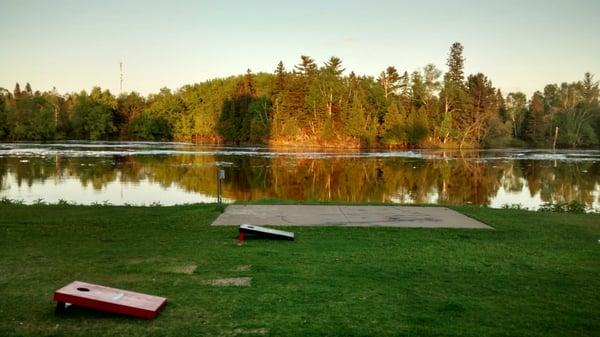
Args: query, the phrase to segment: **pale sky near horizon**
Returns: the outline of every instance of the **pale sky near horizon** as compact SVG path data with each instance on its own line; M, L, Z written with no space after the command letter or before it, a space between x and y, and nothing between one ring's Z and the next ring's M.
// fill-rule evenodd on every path
M600 0L448 1L260 1L114 1L78 1L74 0L32 1L0 0L0 86L12 90L16 82L30 82L34 90L50 90L55 86L60 93L87 90L97 85L119 93L119 62L124 62L124 91L137 91L145 94L156 92L162 87L175 88L213 78L241 74L246 70L272 72L281 59L289 70L299 61L301 54L309 55L321 64L333 55L341 58L347 71L375 76L389 65L411 72L431 62L444 71L450 45L455 41L463 43L467 74L483 71L504 93L519 90L529 94L549 83L571 82L581 79L587 70L600 79Z

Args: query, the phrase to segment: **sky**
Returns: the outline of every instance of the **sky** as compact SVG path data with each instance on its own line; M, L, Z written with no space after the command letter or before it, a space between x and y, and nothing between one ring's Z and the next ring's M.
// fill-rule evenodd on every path
M464 45L465 69L466 74L483 72L504 92L522 91L528 94L541 89L547 84L578 81L587 70L600 79L600 0L442 1L352 1L322 0L280 1L197 1L58 0L46 1L0 0L0 86L12 90L16 82L29 82L35 91L55 88L60 92L76 92L98 86L119 93L119 62L124 64L123 90L150 94L164 87L174 89L213 78L241 74L247 70L273 72L280 59L289 70L300 61L300 55L309 55L321 64L334 55L341 58L347 71L353 70L358 74L376 76L390 64L401 71L412 72L432 63L444 71L450 45L457 40Z

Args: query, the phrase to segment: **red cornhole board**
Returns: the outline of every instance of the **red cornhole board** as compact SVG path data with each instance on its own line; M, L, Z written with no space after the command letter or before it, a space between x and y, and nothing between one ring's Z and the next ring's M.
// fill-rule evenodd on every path
M148 319L154 319L158 313L166 304L166 298L160 297L92 284L78 281L75 281L54 292L53 300L57 302L57 310L64 307L66 302L74 305L115 313L128 315Z

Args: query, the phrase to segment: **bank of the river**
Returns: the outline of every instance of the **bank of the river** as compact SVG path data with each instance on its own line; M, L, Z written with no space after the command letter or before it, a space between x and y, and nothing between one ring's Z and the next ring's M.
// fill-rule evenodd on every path
M188 336L280 335L285 336L348 335L547 336L593 336L600 330L600 298L597 291L600 287L600 215L586 214L540 213L515 210L500 210L477 207L456 207L457 210L493 226L495 230L294 227L298 238L296 242L251 241L239 246L235 227L214 227L208 225L222 210L218 205L197 205L165 207L40 206L0 205L0 335L61 336ZM62 317L55 317L51 297L54 290L75 279L145 292L169 297L169 304L155 321L145 321L78 309ZM211 285L214 279L251 277L250 287L222 287Z

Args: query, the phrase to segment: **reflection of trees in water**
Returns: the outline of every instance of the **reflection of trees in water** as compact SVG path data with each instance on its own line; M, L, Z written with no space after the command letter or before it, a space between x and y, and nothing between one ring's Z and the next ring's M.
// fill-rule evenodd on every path
M237 200L253 200L267 197L300 200L336 200L355 202L384 202L392 200L403 202L459 204L469 203L488 204L501 188L510 192L519 192L528 187L531 197L539 193L543 202L566 202L578 200L592 206L595 188L600 181L600 164L589 162L512 161L486 161L471 158L467 159L431 160L404 158L352 158L301 159L285 157L199 156L182 155L170 156L43 158L27 158L28 162L20 162L21 158L0 157L0 186L5 189L7 174L14 174L18 185L68 178L76 178L84 185L100 190L113 181L135 184L146 180L159 184L164 187L177 186L187 191L211 195L216 195L216 162L229 162L226 168L226 178L223 184L225 197Z
M504 189L509 192L519 192L523 190L524 185L524 181L523 176L524 176L523 169L519 161L509 161L511 162L506 162L506 164L504 172L504 176L502 180L502 185Z
M598 166L588 162L568 163L557 164L553 162L540 162L535 164L540 172L541 197L543 201L547 202L562 203L577 200L591 206L594 200L593 192L600 180L598 178Z
M7 181L6 181L8 170L8 159L4 157L0 157L0 191L7 189L8 189Z

